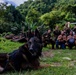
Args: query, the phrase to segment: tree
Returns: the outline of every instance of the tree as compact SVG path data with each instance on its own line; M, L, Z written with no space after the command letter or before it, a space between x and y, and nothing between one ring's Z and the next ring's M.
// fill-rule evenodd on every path
M16 23L21 24L22 21L24 21L24 19L22 15L15 7L16 6L9 5L11 6L7 6L4 17L5 17L5 21L10 22L18 22Z
M26 22L28 22L30 24L37 23L39 19L40 13L35 9L30 9L30 11L28 11L28 13L26 17Z
M24 21L25 23L25 20L23 16L14 6L10 5L9 6L6 4L2 3L1 5L0 3L0 33L7 32L11 32L11 28L13 28L13 26L18 28L19 32L23 24Z
M47 13L45 14L40 17L40 18L43 22L43 24L48 25L49 25L49 26L51 29L54 28L55 24L59 22L62 16L60 16L61 12L57 11L53 11L49 13Z

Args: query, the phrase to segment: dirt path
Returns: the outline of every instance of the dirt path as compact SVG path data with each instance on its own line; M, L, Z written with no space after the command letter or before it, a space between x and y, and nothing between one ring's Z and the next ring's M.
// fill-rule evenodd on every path
M54 55L52 51L53 50L48 50L50 51L46 51L42 52L42 56L45 57L53 57Z

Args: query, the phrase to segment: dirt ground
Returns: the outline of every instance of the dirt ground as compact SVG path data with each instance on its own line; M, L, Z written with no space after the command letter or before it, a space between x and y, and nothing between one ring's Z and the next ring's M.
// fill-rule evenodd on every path
M46 51L42 52L42 56L45 57L53 57L54 55L52 52L52 50L48 50L50 51Z

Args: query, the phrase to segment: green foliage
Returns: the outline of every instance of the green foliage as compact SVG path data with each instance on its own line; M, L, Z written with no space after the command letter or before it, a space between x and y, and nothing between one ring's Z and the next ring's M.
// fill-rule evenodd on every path
M28 13L26 17L26 22L28 22L30 24L37 23L39 19L40 13L34 9L30 9L32 10L28 11Z
M8 6L7 5L6 3L1 3L0 6L0 24L1 22L0 26L3 28L0 28L1 29L1 33L9 31L10 32L12 27L12 29L15 29L16 28L18 32L21 31L22 26L23 27L25 27L26 32L28 29L28 27L30 27L34 29L37 27L42 26L40 25L44 25L44 26L46 29L48 25L51 29L55 28L53 27L58 24L58 25L62 25L60 26L61 28L63 24L66 24L64 23L68 21L73 22L75 22L76 20L76 9L75 11L76 7L76 1L74 0L28 0L24 2L24 3L17 7L16 8L13 6L12 5ZM6 29L7 30L3 30L4 26L7 26ZM8 26L4 23L7 23L7 25L10 21L10 25L8 25ZM14 30L13 32L15 32Z
M5 9L7 5L6 3L0 3L0 19L3 18L5 11Z
M40 19L39 17L46 13L51 11L54 6L54 2L55 4L56 0L46 0L48 1L40 0L33 0L35 1L32 0L31 1L27 1L23 4L22 4L18 7L17 8L25 17L26 23L27 21L30 25L33 24L37 23L38 26L42 24L43 24ZM23 9L23 10L22 11L22 9Z
M56 11L52 11L49 13L47 13L41 16L40 18L43 22L45 25L49 25L49 26L51 29L54 28L54 27L56 24L61 22L61 19L62 21L65 16L65 12Z
M33 0L35 1L31 0L32 1L27 1L23 4L22 4L16 8L25 16L26 23L27 21L30 25L36 23L36 21L38 26L44 24L45 26L49 26L51 29L54 28L55 25L59 24L63 25L64 23L68 21L73 22L75 22L76 20L76 16L75 18L76 14L76 10L75 12L76 4L75 6L76 1L74 0L67 0L69 1L65 0Z
M5 11L5 15L4 15L6 23L7 22L15 22L19 24L23 23L21 22L25 20L24 19L22 15L14 6L10 5L11 6L7 6Z
M74 22L76 21L75 14L70 12L68 12L65 17L66 22L67 21Z
M18 31L16 33L20 31L22 26L23 24L24 26L23 22L25 21L23 16L22 15L15 7L11 5L9 6L6 4L1 3L0 6L0 33L7 32L12 32L12 28L16 27L16 31ZM15 32L15 31L14 30L14 32Z
M2 33L7 32L5 33L10 32L16 34L20 32L21 30L21 26L19 24L10 22L0 22L0 33Z

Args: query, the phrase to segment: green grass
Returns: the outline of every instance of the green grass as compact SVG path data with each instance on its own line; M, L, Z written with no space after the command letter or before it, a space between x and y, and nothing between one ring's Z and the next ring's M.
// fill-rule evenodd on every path
M45 47L47 48L43 48L43 52L47 52L46 51L50 54L47 54L47 56L44 56L40 57L40 63L43 64L50 64L51 66L46 68L35 70L26 70L28 71L25 70L21 72L9 72L2 74L5 75L76 75L76 50L75 49L71 50L67 49L63 50L51 50L51 48L49 47ZM6 40L2 38L0 38L0 53L4 52L8 52L8 53L16 49L24 43L12 42L10 40Z
M0 38L0 53L3 52L3 53L6 52L8 53L11 52L16 49L20 46L22 45L22 43L14 42L13 42L9 40L3 39L5 38Z

